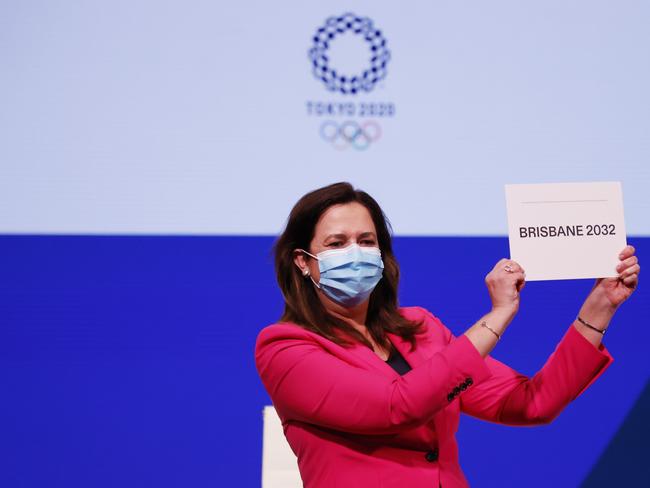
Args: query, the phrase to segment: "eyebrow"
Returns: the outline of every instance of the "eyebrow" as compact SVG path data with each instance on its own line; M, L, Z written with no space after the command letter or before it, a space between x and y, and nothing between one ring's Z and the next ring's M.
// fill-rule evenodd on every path
M327 240L331 238L335 238L339 239L346 240L348 236L347 235L342 233L337 233L339 234L331 234L327 236L324 240ZM370 237L376 238L375 234L372 232L363 232L365 233L361 233L358 237L360 239Z

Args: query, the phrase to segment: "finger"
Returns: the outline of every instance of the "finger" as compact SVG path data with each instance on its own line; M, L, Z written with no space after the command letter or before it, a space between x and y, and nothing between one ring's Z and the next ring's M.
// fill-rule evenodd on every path
M521 266L516 262L511 260L507 260L507 261L502 267L503 270L510 274L515 273L521 272L521 273L525 274L525 272Z
M505 258L502 258L496 263L490 272L486 277L490 275L492 273L502 270L509 260Z
M619 273L619 278L624 278L628 276L630 276L634 274L638 275L640 272L640 266L639 264L635 264Z
M525 273L523 269L513 269L513 271L507 274L516 281L520 280L525 279Z
M510 273L520 273L525 274L525 272L522 267L515 263L509 263L509 269L511 270Z
M627 245L622 251L619 256L619 259L624 260L634 255L635 253L635 249L632 245Z
M510 263L514 268L523 270L523 268L517 261L511 260L510 259Z
M522 273L522 275L521 278L516 281L515 286L518 292L521 293L525 285L525 278Z
M504 268L502 267L510 262L511 261L507 258L502 258L496 263L494 267L495 269L502 268Z
M625 285L631 288L636 288L636 287L638 283L638 275L636 274L632 274L634 275L628 276L626 277L622 280Z
M632 256L620 262L617 266L617 271L621 272L626 269L638 263L638 259L637 256Z
M513 287L519 293L523 287L525 283L525 274L520 271L516 271L518 272L509 273L508 277L508 281L509 285Z

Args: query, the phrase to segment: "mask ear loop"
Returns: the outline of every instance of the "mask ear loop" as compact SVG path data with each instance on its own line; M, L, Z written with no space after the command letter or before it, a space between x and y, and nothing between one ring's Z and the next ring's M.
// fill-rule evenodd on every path
M313 258L317 260L319 260L320 259L316 256L303 249L298 248L298 249L295 250L304 253Z
M321 288L320 284L316 283L307 267L307 269L303 272L303 276L307 277L308 275L314 285L319 289L321 289ZM295 249L298 251L308 255L309 256L317 260L319 260L320 259L316 256L303 249Z
M307 275L309 276L312 282L316 287L316 288L321 289L321 288L320 284L316 283L312 276L310 275L312 274Z

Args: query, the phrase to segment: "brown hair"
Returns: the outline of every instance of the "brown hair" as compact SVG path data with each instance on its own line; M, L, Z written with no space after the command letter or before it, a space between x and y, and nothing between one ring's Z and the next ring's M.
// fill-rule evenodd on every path
M304 195L291 210L284 232L277 239L274 246L276 276L285 301L285 307L281 320L294 323L327 338L340 345L349 346L351 342L342 337L346 335L372 348L370 342L352 326L328 313L320 301L311 280L305 278L294 263L294 249L309 249L318 219L332 205L357 202L366 207L370 214L376 229L378 242L384 264L383 277L370 295L366 324L368 331L375 342L388 349L391 344L385 332L397 334L411 343L411 349L415 349L415 335L420 332L422 323L408 320L399 314L397 296L399 277L399 266L393 253L390 224L376 201L364 191L356 190L348 182L341 182L318 189Z

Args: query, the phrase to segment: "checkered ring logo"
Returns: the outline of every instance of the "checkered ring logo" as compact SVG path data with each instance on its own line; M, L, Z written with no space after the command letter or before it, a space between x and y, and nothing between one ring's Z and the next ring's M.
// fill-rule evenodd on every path
M359 17L352 13L347 13L337 17L333 16L328 18L323 26L318 28L313 38L313 45L308 53L312 66L312 71L315 77L323 82L328 90L345 94L355 94L362 91L371 92L378 82L386 77L387 72L386 67L390 59L390 52L386 46L386 40L379 29L375 28L372 21L366 17ZM342 75L329 65L328 49L335 37L349 31L358 36L367 43L370 49L369 65L357 74L349 76Z

